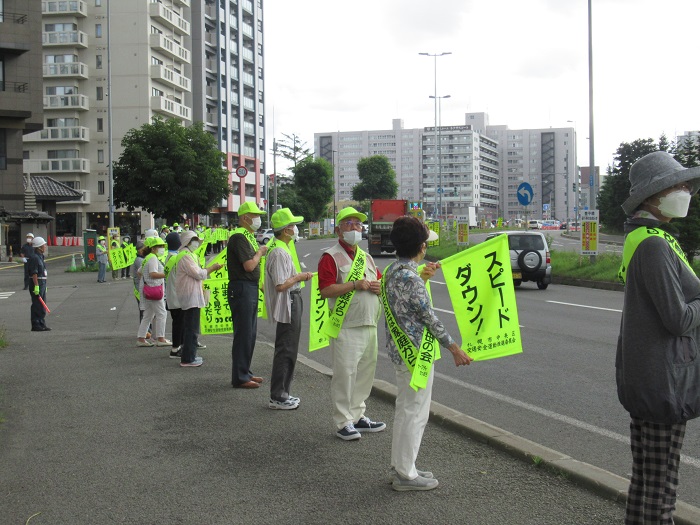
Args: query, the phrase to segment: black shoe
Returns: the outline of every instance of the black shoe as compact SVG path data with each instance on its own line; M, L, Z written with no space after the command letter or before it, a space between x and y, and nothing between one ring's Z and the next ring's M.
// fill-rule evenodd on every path
M37 331L39 332L48 331L52 330L48 327L44 326L35 326L37 327L32 327L31 331Z

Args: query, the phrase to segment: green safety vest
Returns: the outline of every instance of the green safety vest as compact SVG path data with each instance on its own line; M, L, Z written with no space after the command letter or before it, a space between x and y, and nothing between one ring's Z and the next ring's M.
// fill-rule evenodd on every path
M669 233L657 228L643 226L634 230L627 235L624 243L622 264L618 272L618 278L623 285L626 281L626 273L632 258L638 246L646 239L652 237L660 237L666 240L674 251L693 273L695 273L677 240Z

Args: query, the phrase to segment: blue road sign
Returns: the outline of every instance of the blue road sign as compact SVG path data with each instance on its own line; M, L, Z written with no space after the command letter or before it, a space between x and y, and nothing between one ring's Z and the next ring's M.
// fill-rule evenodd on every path
M444 191L445 190L441 187L439 188L438 189L438 193L443 193Z
M550 207L550 205L548 204L543 204L543 211L548 211Z
M526 206L532 202L534 194L532 186L528 183L524 182L518 186L517 192L517 196L518 200L521 205Z

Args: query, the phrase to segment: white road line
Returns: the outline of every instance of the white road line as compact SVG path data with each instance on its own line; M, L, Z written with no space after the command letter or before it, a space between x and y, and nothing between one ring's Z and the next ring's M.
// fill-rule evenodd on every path
M311 255L312 254L308 253L303 256L305 258Z
M6 299L13 295L15 292L13 291L11 292L0 292L0 299Z
M573 303L562 302L556 301L545 301L553 304L558 304L562 305L579 307L584 308L601 310L621 313L623 311L619 309L606 308L602 307L598 307Z
M629 444L629 437L584 422L519 400L502 394L467 383L449 376L442 373L436 372L436 377L466 389L471 390L496 400L521 408L525 409L555 420L622 443ZM700 459L681 454L681 462L700 469Z
M440 309L442 308L433 307L433 310L450 314L454 315L454 312L450 310Z

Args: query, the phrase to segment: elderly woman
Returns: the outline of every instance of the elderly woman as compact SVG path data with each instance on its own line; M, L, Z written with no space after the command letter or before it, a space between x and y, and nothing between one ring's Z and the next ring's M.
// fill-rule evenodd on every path
M196 356L200 326L200 309L207 305L203 291L202 282L212 272L221 269L223 265L216 263L205 269L201 268L197 257L194 253L199 247L201 243L195 231L187 230L180 234L181 246L175 268L174 289L181 311L182 333L181 358L180 367L200 367L203 363L203 358Z
M437 239L436 235L432 232L417 218L404 216L395 221L390 238L396 249L397 261L386 268L382 281L382 294L387 322L386 338L388 354L395 368L397 388L391 459L393 489L398 491L429 490L436 488L439 484L431 472L417 470L415 464L423 433L428 420L433 385L432 357L426 366L427 375L422 384L413 373L414 367L419 367L419 360L405 362L401 356L412 350L416 356L418 347L424 350L423 342L433 336L440 344L451 352L456 366L467 365L472 361L447 332L444 326L434 313L425 283L439 267L439 263L427 263L420 277L417 269L425 254L428 241ZM402 345L400 354L396 344L404 333L410 342ZM390 325L394 327L393 331L388 330Z
M142 281L140 303L144 312L141 321L137 337L137 347L150 347L154 346L153 342L146 340L146 336L150 325L155 319L154 328L156 338L155 345L160 347L171 346L172 342L165 338L165 328L167 315L165 307L164 295L161 291L160 298L149 298L144 287L164 288L164 268L159 258L164 255L165 242L157 236L147 239L144 249L144 260L138 272Z

